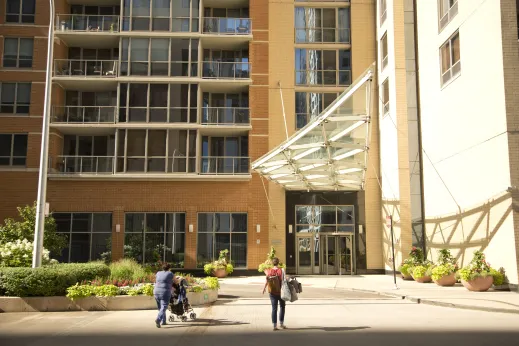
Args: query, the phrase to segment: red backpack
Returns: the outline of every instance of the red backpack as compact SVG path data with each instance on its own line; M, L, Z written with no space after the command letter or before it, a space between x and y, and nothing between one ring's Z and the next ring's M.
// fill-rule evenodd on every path
M281 281L282 273L281 269L277 268L278 269L271 269L268 271L267 278L268 288L268 292L275 295L280 295L281 291Z

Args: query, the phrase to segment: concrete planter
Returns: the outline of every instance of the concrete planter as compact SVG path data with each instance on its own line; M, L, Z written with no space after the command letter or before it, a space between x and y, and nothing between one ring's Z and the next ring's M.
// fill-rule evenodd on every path
M450 274L445 276L444 276L437 280L432 280L439 286L446 287L453 286L455 285L457 281L455 272Z
M154 297L144 296L128 296L102 297L89 297L73 301L66 297L0 297L0 312L48 312L71 311L114 311L137 310L155 310L157 307ZM218 297L218 290L205 290L197 293L193 292L188 292L187 296L191 305L196 306L204 305L212 303L216 301Z
M479 292L483 292L489 290L493 283L493 276L489 275L485 277L477 277L476 279L468 281L461 280L462 284L466 288L470 291Z

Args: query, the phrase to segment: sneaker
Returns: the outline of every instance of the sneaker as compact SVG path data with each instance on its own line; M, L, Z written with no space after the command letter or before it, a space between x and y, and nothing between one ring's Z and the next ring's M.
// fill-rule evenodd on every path
M155 321L155 323L157 328L161 328L161 326L159 321Z
M284 325L280 325L280 329L286 329L288 328Z
M279 329L277 327L273 327L273 331L277 331Z
M162 322L161 325L163 326L168 324L166 322Z

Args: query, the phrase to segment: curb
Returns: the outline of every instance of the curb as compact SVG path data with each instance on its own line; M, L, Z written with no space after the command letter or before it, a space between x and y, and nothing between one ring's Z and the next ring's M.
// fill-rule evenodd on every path
M460 309L477 311L492 312L504 313L515 314L519 314L519 309L512 309L498 308L486 307L474 306L462 304L449 303L427 299L403 295L364 289L350 288L335 288L335 290L343 290L347 291L367 293L376 294L389 297L400 298L403 300L407 300L414 303L428 305Z

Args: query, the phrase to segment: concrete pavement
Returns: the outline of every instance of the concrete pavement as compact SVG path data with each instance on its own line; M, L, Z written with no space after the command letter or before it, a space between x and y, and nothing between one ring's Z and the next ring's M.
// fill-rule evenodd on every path
M378 294L405 299L417 303L484 311L514 313L519 314L519 294L515 292L509 292L490 290L486 292L469 292L460 283L453 287L440 287L433 283L423 284L412 281L405 281L397 276L397 285L399 289L394 289L393 276L385 275L367 275L365 276L299 276L298 280L306 287L339 290L347 290ZM248 285L261 286L264 282L264 277L260 276L252 277L229 277L221 280L221 285Z

